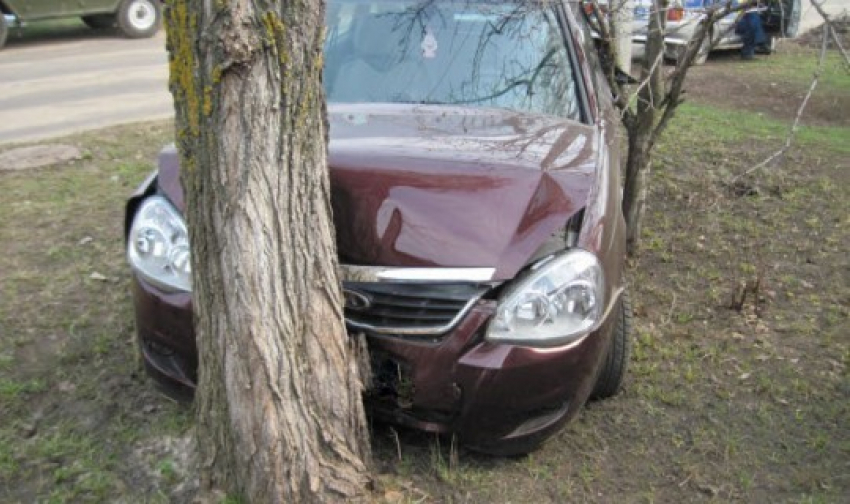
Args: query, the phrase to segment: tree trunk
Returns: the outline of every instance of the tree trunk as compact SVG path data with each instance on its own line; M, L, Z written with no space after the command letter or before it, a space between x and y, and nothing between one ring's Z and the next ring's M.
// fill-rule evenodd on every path
M345 331L330 206L324 93L321 84L325 0L252 0L229 2L202 0L170 0L166 15L172 91L177 114L176 133L181 153L187 220L191 238L195 323L200 362L196 399L198 444L202 490L224 491L252 502L344 501L363 492L368 482L369 445L357 368Z
M661 107L665 94L662 63L664 44L665 18L668 5L667 0L656 0L651 11L646 44L646 53L640 81L646 84L639 90L635 115L627 124L629 144L623 195L623 211L627 226L627 251L630 256L636 255L639 249L641 224L645 208L651 153L656 135L654 131L658 111Z
M629 135L629 145L626 166L626 174L623 195L623 211L627 229L626 243L628 255L633 257L639 252L640 246L641 223L643 218L646 202L647 188L650 164L649 132L644 130Z

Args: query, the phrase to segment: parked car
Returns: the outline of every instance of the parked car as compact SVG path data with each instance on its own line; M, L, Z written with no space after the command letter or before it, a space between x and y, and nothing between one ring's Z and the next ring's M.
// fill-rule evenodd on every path
M700 21L705 18L706 10L717 5L725 5L727 0L672 0L666 12L666 27L664 57L671 61L678 61L693 38ZM762 20L772 48L776 38L795 36L799 27L800 13L800 0L764 0L762 11ZM697 65L706 63L709 52L713 50L740 49L743 45L740 36L735 33L735 26L742 12L733 12L721 19L715 26L703 43L694 61ZM633 43L641 45L646 43L649 19L653 0L634 0ZM733 5L737 6L741 1L732 0Z
M624 274L625 224L622 216L617 113L577 2L515 2L511 0L330 0L328 4L325 73L330 125L329 160L334 221L344 284L346 328L367 335L374 378L364 399L371 416L426 431L456 435L462 443L485 452L511 454L531 451L575 415L589 397L608 397L619 391L626 371L632 320ZM126 241L141 356L149 373L173 390L193 391L198 361L192 323L192 295L188 240L178 154L172 146L160 154L157 171L137 189L126 205Z
M0 18L0 48L5 44L10 27L29 22L60 18L80 17L89 27L97 29L117 27L129 38L140 38L153 36L161 27L162 7L162 0L0 0L0 10L3 14Z

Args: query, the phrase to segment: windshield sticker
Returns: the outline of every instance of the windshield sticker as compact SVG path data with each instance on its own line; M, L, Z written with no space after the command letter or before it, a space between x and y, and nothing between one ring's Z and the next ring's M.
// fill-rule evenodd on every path
M422 56L425 58L431 59L436 57L436 52L438 48L438 43L430 28L426 28L426 31L421 44Z

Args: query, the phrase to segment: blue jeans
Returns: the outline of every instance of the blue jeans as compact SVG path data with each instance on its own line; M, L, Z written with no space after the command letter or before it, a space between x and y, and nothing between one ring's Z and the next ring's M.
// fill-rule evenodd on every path
M735 30L738 35L740 35L743 43L742 52L742 57L754 57L756 46L767 43L767 38L763 28L761 18L759 12L747 12L738 23Z

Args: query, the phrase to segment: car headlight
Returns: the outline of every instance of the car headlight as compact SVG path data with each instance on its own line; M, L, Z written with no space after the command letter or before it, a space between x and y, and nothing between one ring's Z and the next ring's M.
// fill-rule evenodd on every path
M136 214L128 238L127 255L130 265L147 281L169 291L191 291L191 270L189 241L186 226L183 219L169 201L160 196L153 196L144 200Z
M560 254L538 265L506 291L498 305L496 315L488 326L487 339L494 342L531 346L544 346L548 347L565 345L596 328L604 311L604 276L601 265L594 254L580 249L575 249Z

